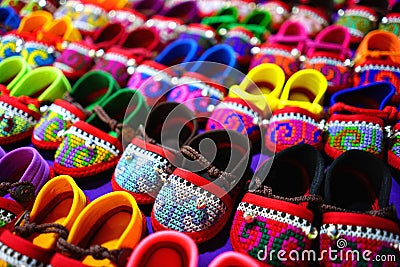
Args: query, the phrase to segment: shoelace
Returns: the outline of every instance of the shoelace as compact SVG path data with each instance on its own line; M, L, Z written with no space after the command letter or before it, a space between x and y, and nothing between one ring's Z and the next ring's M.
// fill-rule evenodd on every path
M8 194L19 203L28 202L34 200L35 196L35 186L29 181L19 181L14 183L4 182L0 183L0 196L4 196L4 195Z
M57 246L61 251L69 254L71 258L79 259L91 255L94 259L99 260L108 259L119 266L126 266L126 260L131 253L133 249L125 248L110 250L99 245L92 246L87 249L82 248L72 244L66 241L66 239L62 236L60 236L57 242Z
M68 234L68 230L63 225L55 223L51 223L37 224L33 222L32 224L30 221L30 213L29 211L25 211L23 215L16 221L14 229L14 232L18 235L26 238L36 233L40 234L49 233L55 233L59 235L59 236L63 238L67 238ZM24 225L20 225L20 224L22 220L24 221Z
M381 217L395 221L398 221L396 213L395 206L393 205L377 210L372 210L363 212L346 210L347 209L339 208L339 207L327 204L322 204L320 209L324 212L339 212L352 213L363 214Z
M73 105L86 115L88 117L93 114L89 111L83 107L80 103L76 101L74 97L73 97L68 92L64 95L63 99Z
M107 124L111 130L116 132L118 136L119 137L120 137L122 133L123 123L119 123L117 120L111 118L103 108L99 106L95 106L93 109L93 112L98 116L100 120Z

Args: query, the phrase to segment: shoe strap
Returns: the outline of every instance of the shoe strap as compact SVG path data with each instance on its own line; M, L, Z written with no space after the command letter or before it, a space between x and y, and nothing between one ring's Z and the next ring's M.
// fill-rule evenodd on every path
M82 248L66 241L66 239L61 236L58 240L57 245L58 249L69 254L71 258L72 257L78 259L88 256L92 256L96 260L108 259L114 263L116 263L116 266L126 266L126 259L131 253L133 249L127 248L123 248L119 249L111 250L99 245L92 246L87 249Z
M75 99L68 91L64 96L63 99L64 100L68 102L77 108L84 114L88 117L93 114L91 112L86 109L78 102Z
M119 138L122 133L122 130L123 124L118 122L117 120L111 118L104 109L100 106L96 106L93 108L93 112L97 115L100 120L107 124L111 130L116 132Z
M342 45L332 43L324 42L318 42L310 40L307 40L306 44L307 48L316 48L330 50L338 51L339 52L347 57L351 57L352 53L350 49L342 46Z
M331 114L345 112L345 113L360 114L376 117L389 121L397 121L399 116L398 112L396 108L392 106L387 106L382 110L370 109L366 109L355 107L354 107L340 102L335 104L329 109L329 113Z
M35 187L31 182L27 181L19 181L14 183L6 182L1 182L0 185L0 196L5 196L6 194L10 194L10 196L18 202L21 203L26 203L31 201L34 200L35 196Z
M17 235L24 237L28 237L32 235L38 233L36 234L54 233L59 235L60 237L67 238L68 234L68 231L66 227L60 224L55 223L51 223L37 224L33 222L32 224L30 221L30 212L26 210L16 222L15 224L14 231ZM21 221L25 221L23 225L20 225Z
M397 221L398 219L397 220L396 210L394 205L391 205L387 207L376 210L364 211L365 212L353 211L348 210L332 205L326 204L322 204L320 208L324 212L338 212L353 213L369 215L376 216Z

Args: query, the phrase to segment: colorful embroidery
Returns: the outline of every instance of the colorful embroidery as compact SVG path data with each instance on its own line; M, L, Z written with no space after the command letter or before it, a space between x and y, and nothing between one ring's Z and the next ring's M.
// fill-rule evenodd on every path
M7 224L14 220L16 218L16 214L12 213L11 212L4 209L0 208L0 228L5 226Z
M6 245L1 242L0 243L0 260L2 260L8 264L8 265L5 266L29 266L46 267L47 265L33 258L31 258L16 251L15 251Z
M33 130L33 126L38 122L34 118L25 112L16 108L12 106L7 103L0 101L0 137L10 137L14 135L20 134L28 131Z
M276 150L281 150L288 147L298 144L303 144L303 143L318 147L321 146L323 137L322 132L317 121L310 117L299 113L281 113L272 116L269 124L267 128L267 136L266 141L268 147L275 147L276 144Z
M321 250L335 250L330 256L324 253L322 262L324 266L354 266L358 267L365 266L373 266L373 259L380 259L377 255L384 256L393 255L397 258L392 261L385 261L385 264L380 266L398 266L398 260L400 256L399 250L394 247L399 245L400 239L399 235L379 229L351 225L337 224L323 224L320 231L320 246ZM337 238L332 238L330 232L334 231L341 238L339 243ZM358 252L359 257L352 257L350 252ZM371 253L363 254L367 249ZM371 260L369 262L366 257L367 257ZM345 256L350 254L349 258Z
M67 110L62 107L55 104L51 104L45 114L43 114L39 122L35 127L33 134L35 139L37 140L49 142L60 142L63 140L63 136L66 130L68 130L72 125L74 123L79 120L76 116Z
M239 62L243 60L246 61L246 57L250 60L251 50L252 49L254 42L258 39L254 37L253 38L251 33L247 33L246 31L238 29L231 29L227 34L225 38L224 43L229 45L235 50L237 58L238 58Z
M41 66L47 66L52 65L55 60L56 56L56 52L54 47L41 43L34 41L29 41L24 44L24 48L22 49L21 54L24 58L28 64L30 66L33 68Z
M233 221L233 225L231 231L231 238L234 249L246 253L256 259L268 264L275 266L296 266L301 265L301 262L293 262L289 257L290 251L296 251L300 253L311 248L312 240L308 239L308 234L312 226L310 222L305 219L283 212L258 206L242 201L239 205ZM283 250L287 252L283 257L286 261L279 260L277 253L271 253L272 250L277 251Z
M88 32L92 32L96 30L98 28L102 27L107 24L107 12L99 6L90 4L85 4L84 7L83 11L78 13L78 15L74 20L74 27L80 31Z
M3 36L0 43L0 59L4 59L13 56L19 55L22 49L24 41L19 37L16 35L12 34L8 34L4 36Z
M397 93L400 93L400 67L388 66L369 64L364 65L360 65L355 67L355 71L357 75L354 75L354 86L364 85L369 83L382 81L386 81L392 83L397 90Z
M121 153L115 146L84 131L74 126L73 126L66 132L63 140L56 152L55 157L55 163L68 168L79 168L88 167L115 159Z
M89 71L92 66L92 62L95 52L94 50L91 50L86 47L81 45L78 43L70 43L67 47L56 60L53 65L54 66L60 69L64 72L70 73L77 72L84 72Z
M172 167L168 160L157 154L139 147L133 144L129 144L118 163L114 175L117 184L122 188L128 191L139 194L147 194L153 197L156 196L168 175L166 175L166 170Z
M382 129L379 124L375 124L367 122L363 122L337 121L338 120L328 122L328 131L329 135L326 145L342 153L348 150L354 149L363 150L378 156L381 155L383 147L383 138L384 134Z
M179 29L181 25L181 24L177 23L177 20L174 19L170 20L165 18L167 17L161 17L159 18L155 17L157 18L152 18L147 21L146 24L149 27L154 27L159 33L160 31L160 39L163 44L168 43L171 41L175 40L178 36L180 32Z
M128 66L132 67L136 64L134 59L131 59L126 56L119 53L112 52L108 52L97 61L93 69L97 70L101 70L110 73L119 84L121 86L125 85L129 76L128 70Z
M380 24L379 23L379 28L380 30L384 30L392 33L400 37L400 17L396 15L391 16L390 13L387 17L383 17Z
M227 208L223 202L211 193L175 175L171 175L160 191L156 199L153 209L155 219L161 224L169 229L184 232L198 232L210 228L227 212Z
M363 9L358 9L348 8L344 13L340 13L336 24L341 25L347 28L354 39L355 38L361 40L367 33L376 28L376 23L377 17L373 14Z

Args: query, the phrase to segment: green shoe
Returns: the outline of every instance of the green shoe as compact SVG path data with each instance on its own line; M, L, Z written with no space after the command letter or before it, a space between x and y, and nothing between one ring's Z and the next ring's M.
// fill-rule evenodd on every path
M5 86L8 90L11 90L19 80L21 80L28 72L30 70L26 62L22 57L18 56L15 56L7 58L5 60L1 61L0 66L0 84Z

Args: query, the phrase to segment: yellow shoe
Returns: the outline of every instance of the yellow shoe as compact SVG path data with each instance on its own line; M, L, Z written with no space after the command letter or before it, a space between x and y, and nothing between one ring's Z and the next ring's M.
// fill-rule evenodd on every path
M126 192L121 191L109 193L96 199L87 206L78 217L73 226L67 239L60 237L58 243L58 247L62 253L55 254L50 264L52 266L82 266L82 264L88 266L124 266L133 249L138 243L145 231L145 218L139 209L133 196ZM83 253L76 253L80 251Z

